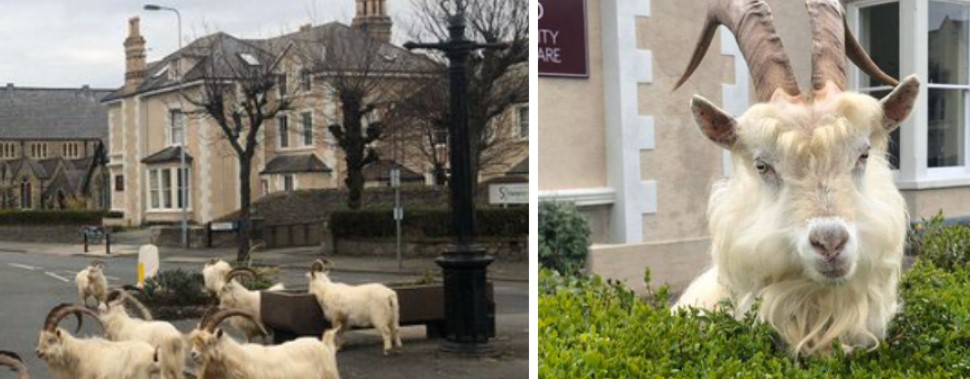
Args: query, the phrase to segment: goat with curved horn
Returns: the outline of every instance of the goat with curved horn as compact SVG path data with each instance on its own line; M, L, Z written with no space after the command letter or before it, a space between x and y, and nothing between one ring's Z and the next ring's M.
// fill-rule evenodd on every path
M51 332L55 330L60 322L66 317L71 314L75 315L77 319L77 327L74 333L76 333L80 330L83 323L82 314L87 314L91 316L101 325L97 313L88 308L68 303L62 303L51 309L45 319L44 330Z
M892 170L886 158L890 135L910 114L919 92L919 80L911 74L881 100L846 90L847 57L872 77L894 85L896 81L877 68L846 27L844 10L838 0L807 0L805 4L812 25L812 90L799 94L790 66L763 0L714 0L711 5L705 30L680 85L698 65L719 22L726 25L736 36L757 88L758 102L737 117L696 95L690 104L697 125L706 137L731 153L733 174L714 186L708 206L712 266L689 285L674 308L693 306L711 310L724 300L732 300L739 316L749 310L756 299L762 300L757 317L774 328L795 355L828 355L836 342L849 351L856 348L875 349L886 336L888 324L898 310L898 286L907 226L905 201L894 184Z
M208 317L204 319L200 322L200 329L205 330L211 333L215 331L216 327L222 323L225 319L238 316L246 318L259 327L261 333L265 336L269 335L269 333L259 319L250 312L238 309L223 309L215 312L206 314Z
M255 271L250 268L243 267L239 268L235 268L231 270L226 274L225 279L226 284L231 281L237 277L244 276L248 277L252 280L256 279L257 275Z
M17 354L13 352L7 351L0 351L0 366L6 366L18 372L20 379L28 379L29 377L28 371L21 357Z

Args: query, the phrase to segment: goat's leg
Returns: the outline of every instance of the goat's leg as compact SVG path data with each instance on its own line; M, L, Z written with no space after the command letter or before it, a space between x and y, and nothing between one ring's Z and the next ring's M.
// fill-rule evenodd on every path
M379 325L375 325L383 340L383 354L387 356L392 347L392 333L390 328L387 324L383 325L377 324Z

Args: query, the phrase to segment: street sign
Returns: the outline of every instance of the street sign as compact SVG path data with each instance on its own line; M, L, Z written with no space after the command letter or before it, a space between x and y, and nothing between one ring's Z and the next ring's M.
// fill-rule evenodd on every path
M404 216L404 212L402 207L395 207L393 212L395 221L396 220L403 220Z
M529 204L529 188L528 183L504 183L502 184L493 184L489 185L489 204Z
M588 56L586 0L539 0L538 35L538 70L540 76L589 77Z
M394 168L390 170L390 174L391 186L396 188L400 186L400 169L396 168Z
M211 231L232 231L236 230L236 226L234 222L213 222L211 225Z

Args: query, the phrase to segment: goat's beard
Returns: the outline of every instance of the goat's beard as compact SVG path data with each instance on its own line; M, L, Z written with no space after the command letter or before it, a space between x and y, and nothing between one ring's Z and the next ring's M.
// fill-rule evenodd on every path
M796 241L804 234L768 215L782 216L787 213L770 208L774 205L756 205L750 191L732 187L732 183L726 182L716 185L709 208L716 279L725 294L734 301L738 318L747 312L756 299L762 299L762 305L758 312L758 318L774 327L796 355L829 354L834 343L839 343L848 351L857 348L875 349L885 336L887 325L897 312L897 290L900 274L907 219L904 201L893 183L888 169L878 166L866 175L866 194L856 202L855 234L851 236L857 240L854 271L837 280L818 280L822 275L812 275L807 267Z

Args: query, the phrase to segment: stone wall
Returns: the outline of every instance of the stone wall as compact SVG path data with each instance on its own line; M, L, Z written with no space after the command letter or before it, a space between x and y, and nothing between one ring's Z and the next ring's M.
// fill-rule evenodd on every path
M333 241L331 253L337 255L362 256L373 256L396 257L396 239L338 239ZM520 239L491 239L478 241L481 246L485 248L487 252L497 258L505 260L523 261L528 259L528 240L524 237ZM435 257L451 248L452 241L448 238L423 241L402 241L402 254L404 258L417 257Z
M181 238L181 226L165 225L151 227L150 242L156 246L165 247L182 247ZM194 226L190 225L189 230L188 237L190 248L205 248L207 245L207 235L206 228L199 226ZM212 247L231 247L236 246L237 238L235 232L212 232Z
M58 243L66 243L79 244L83 243L83 238L80 231L82 226L78 225L2 225L0 228L0 241L33 242Z

